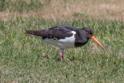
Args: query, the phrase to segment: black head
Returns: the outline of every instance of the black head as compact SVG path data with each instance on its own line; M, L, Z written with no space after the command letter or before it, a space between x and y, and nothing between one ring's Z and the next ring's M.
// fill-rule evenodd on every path
M81 29L84 30L89 38L92 36L93 36L93 30L92 29L88 27L85 27Z
M86 32L86 35L88 39L91 39L97 44L103 48L105 47L99 42L95 36L94 37L93 30L91 28L85 27L81 29Z

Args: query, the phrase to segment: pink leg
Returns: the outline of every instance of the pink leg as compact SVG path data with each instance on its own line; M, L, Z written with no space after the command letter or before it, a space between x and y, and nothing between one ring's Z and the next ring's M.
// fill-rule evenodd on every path
M61 61L64 60L64 50L62 48L60 51L60 59Z

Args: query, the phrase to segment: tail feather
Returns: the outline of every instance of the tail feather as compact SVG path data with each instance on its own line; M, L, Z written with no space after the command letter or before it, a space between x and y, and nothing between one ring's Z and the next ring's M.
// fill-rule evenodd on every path
M42 31L29 30L26 30L26 34L29 34L37 36L42 36Z

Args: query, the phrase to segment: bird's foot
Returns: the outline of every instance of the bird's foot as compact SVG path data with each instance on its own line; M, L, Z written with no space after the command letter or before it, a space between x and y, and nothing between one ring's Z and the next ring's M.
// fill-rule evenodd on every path
M62 61L64 60L64 56L62 54L60 57L61 62Z
M63 52L60 52L58 59L59 61L63 61L64 60L64 56Z

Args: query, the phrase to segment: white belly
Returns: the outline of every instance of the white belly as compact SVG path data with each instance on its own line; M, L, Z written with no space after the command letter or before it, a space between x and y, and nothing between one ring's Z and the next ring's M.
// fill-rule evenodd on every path
M44 40L46 43L54 45L60 48L65 48L63 49L69 48L73 48L74 47L75 39L75 34L77 34L73 31L72 30L73 35L69 37L65 37L65 39L53 40L55 39L46 39Z

